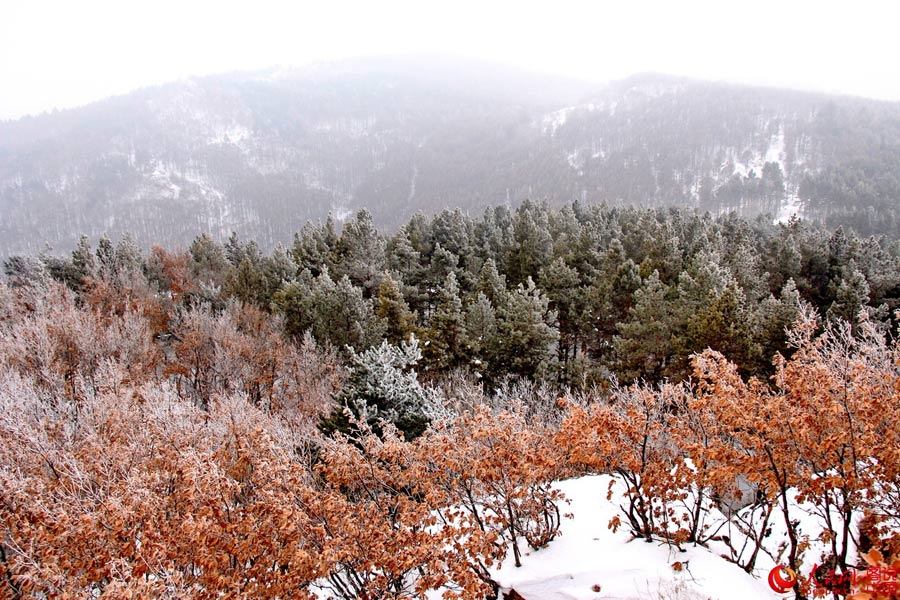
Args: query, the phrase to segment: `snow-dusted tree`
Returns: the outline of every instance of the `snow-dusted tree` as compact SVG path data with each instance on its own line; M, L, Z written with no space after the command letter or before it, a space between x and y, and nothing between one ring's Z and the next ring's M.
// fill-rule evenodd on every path
M359 354L350 348L350 373L347 383L337 397L340 406L328 417L322 420L321 429L326 432L341 431L346 432L351 429L352 417L365 421L376 431L380 431L379 421L383 420L392 424L409 439L420 436L430 422L428 416L431 403L426 390L419 382L414 367L422 357L417 338L411 336L410 341L394 346L385 341Z
M668 287L660 281L659 273L654 271L634 294L635 303L629 312L628 320L618 325L620 334L614 338L615 349L618 357L620 370L626 379L631 380L643 376L653 380L661 379L673 353L672 344L672 317L667 298Z
M425 355L428 364L438 369L445 369L457 366L464 361L468 350L468 343L465 327L462 303L459 293L459 288L455 274L450 271L437 294L437 301L434 311L430 316L425 336L427 345Z
M520 285L510 294L506 305L500 313L501 317L493 350L491 364L497 374L508 373L517 376L537 378L544 374L559 338L559 330L555 327L556 315L549 307L549 300L537 287L529 276L525 283Z
M416 316L409 308L400 290L399 283L388 273L379 285L377 295L374 300L374 310L379 323L384 330L387 341L393 344L398 344L408 339L409 335L414 332Z

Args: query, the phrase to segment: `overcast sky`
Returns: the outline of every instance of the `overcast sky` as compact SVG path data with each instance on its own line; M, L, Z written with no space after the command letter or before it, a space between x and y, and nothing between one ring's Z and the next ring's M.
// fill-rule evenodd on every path
M280 65L296 65L345 57L427 51L478 57L599 81L624 77L635 72L652 71L732 81L778 85L900 100L900 3L890 1L677 1L477 1L321 0L317 2L197 0L0 0L0 119L86 103L112 94L188 76Z

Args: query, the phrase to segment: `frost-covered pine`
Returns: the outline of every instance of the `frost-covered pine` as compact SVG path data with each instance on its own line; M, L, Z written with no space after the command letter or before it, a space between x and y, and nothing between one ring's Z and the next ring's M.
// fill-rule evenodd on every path
M350 430L350 420L346 412L347 408L355 417L365 420L377 431L381 420L392 423L409 439L419 436L427 428L430 402L427 391L422 387L413 368L422 357L418 342L414 336L410 334L410 341L396 346L385 341L361 353L350 350L350 376L347 384L338 395L339 407L322 424L322 429L328 432Z

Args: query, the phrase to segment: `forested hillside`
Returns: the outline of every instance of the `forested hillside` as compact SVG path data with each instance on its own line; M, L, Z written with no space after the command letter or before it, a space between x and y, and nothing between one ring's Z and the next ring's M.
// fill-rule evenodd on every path
M298 340L306 334L340 352L349 347L360 352L385 340L396 345L413 335L423 343L423 367L429 377L459 369L495 385L509 377L522 377L578 387L606 381L682 380L688 372L688 356L709 347L722 352L746 374L766 375L773 354L787 351L785 331L807 303L828 320L840 318L856 325L864 309L870 321L892 326L900 303L900 244L878 237L861 238L840 228L829 232L795 220L775 226L764 216L751 221L732 215L717 218L674 209L622 209L576 204L560 209L525 201L515 212L502 206L488 209L475 220L458 211L444 211L432 218L416 215L391 236L378 231L369 212L361 211L338 229L332 220L308 224L295 234L293 244L265 254L256 242L233 235L222 246L203 233L184 252L157 247L146 256L128 235L115 244L103 237L94 249L85 236L70 258L16 256L7 261L5 270L13 283L56 279L81 292L87 278L112 284L120 277L139 277L145 284L186 306L207 305L219 310L230 302L244 303L276 316L286 336Z
M579 497L578 511L591 506L608 517L610 544L636 539L659 542L659 560L702 581L680 552L689 549L762 579L774 564L797 572L796 600L817 588L834 591L810 572L814 563L842 573L871 564L887 569L898 556L900 354L893 336L900 293L900 245L805 224L667 209L630 209L574 204L558 209L527 201L514 211L495 206L475 220L458 211L413 217L392 234L381 233L365 210L338 227L331 221L303 226L290 246L264 253L256 242L231 236L224 245L201 233L185 251L157 246L145 254L132 238L80 242L70 256L15 256L6 261L0 296L0 584L3 597L66 596L206 598L233 597L362 598L496 598L502 581L532 553L554 545L569 508L558 480L602 473L610 494Z
M843 225L863 235L884 234L897 239L896 205L900 194L900 104L696 81L653 75L637 76L599 89L577 81L519 72L484 63L426 58L354 61L316 67L206 77L150 88L75 109L0 124L0 256L41 251L46 242L62 253L73 249L80 234L117 236L131 231L139 245L188 245L198 230L208 231L220 242L233 230L269 251L309 220L322 219L331 211L339 221L366 206L378 225L392 231L420 210L432 215L452 206L476 216L486 205L505 204L512 209L527 198L560 207L575 200L619 206L673 206L786 220L794 212L832 228Z

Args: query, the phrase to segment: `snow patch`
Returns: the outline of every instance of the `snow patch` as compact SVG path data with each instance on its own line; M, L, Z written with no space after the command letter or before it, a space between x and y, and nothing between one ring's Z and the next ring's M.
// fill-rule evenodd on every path
M648 543L641 540L631 540L624 527L614 534L608 528L609 521L619 513L618 501L624 488L618 480L612 485L617 497L611 502L605 498L612 476L600 475L557 482L557 486L572 502L561 507L562 511L572 513L573 519L563 519L560 536L543 549L524 554L521 568L516 568L510 556L493 576L505 590L514 589L526 599L567 600L629 599L659 597L698 598L716 600L750 600L773 599L778 597L768 586L764 578L755 578L706 548L686 545L683 553L660 542ZM687 567L679 572L671 567L676 561ZM761 560L765 572L772 567ZM600 592L594 592L594 586L599 586Z
M793 216L801 216L802 212L802 207L800 198L796 194L792 194L785 198L784 203L780 206L773 224L787 223Z
M734 166L730 176L737 175L747 178L752 170L757 178L762 175L765 164L770 162L778 164L782 174L786 176L787 172L785 162L786 155L785 148L785 133L783 124L777 133L772 135L765 152L754 151L747 162L743 162L735 149L729 149L728 158L722 165L722 169L726 168L730 161Z
M331 210L334 220L338 223L343 223L353 215L353 211L345 206L342 205L332 204Z
M244 149L245 144L251 137L251 131L246 127L235 123L225 127L217 128L213 135L207 139L207 144L210 145L216 144L223 145L231 144Z
M321 121L313 125L312 129L317 132L332 133L338 133L346 136L352 139L358 139L369 136L378 121L373 117L365 118L342 118L326 120Z
M554 135L559 127L563 126L569 119L572 114L576 112L591 112L598 109L598 105L591 103L586 103L567 107L554 111L543 116L540 123L542 133L546 133L549 131L550 135Z

